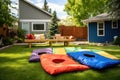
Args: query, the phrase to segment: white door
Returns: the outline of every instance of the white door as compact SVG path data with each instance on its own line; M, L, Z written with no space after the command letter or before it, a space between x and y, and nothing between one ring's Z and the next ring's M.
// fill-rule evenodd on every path
M30 33L30 23L28 22L22 22L22 29L26 30L26 34Z

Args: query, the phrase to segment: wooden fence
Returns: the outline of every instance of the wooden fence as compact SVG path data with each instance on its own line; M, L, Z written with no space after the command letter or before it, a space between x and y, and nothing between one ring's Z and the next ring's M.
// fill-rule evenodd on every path
M59 29L62 36L72 36L70 35L74 36L77 40L87 40L87 36L88 38L87 33L87 27L82 27L68 26L59 26Z

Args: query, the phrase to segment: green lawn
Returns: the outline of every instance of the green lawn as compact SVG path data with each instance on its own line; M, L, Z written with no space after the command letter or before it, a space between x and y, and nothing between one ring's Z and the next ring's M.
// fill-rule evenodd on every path
M29 48L26 46L12 46L12 47L2 50L0 50L0 80L119 80L120 78L120 65L110 68L106 69L99 71L101 70L94 70L92 69L84 71L80 71L74 72L64 73L52 76L45 72L41 66L42 65L38 62L34 63L29 63L28 60L30 56L33 49L46 47L48 46L37 46L30 48ZM101 47L96 46L80 45L78 45L82 48L88 49L96 49L105 51L111 54L115 55L115 56L120 58L120 47L110 46L99 46ZM71 46L73 46L72 44ZM55 45L54 47L56 47ZM61 47L60 45L59 47Z

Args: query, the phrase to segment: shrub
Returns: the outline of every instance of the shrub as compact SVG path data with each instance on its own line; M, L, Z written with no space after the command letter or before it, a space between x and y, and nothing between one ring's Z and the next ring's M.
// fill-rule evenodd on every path
M115 45L119 45L120 47L120 36L117 36L113 43Z
M23 39L21 38L16 38L17 42L18 43L22 43L23 41Z
M20 40L21 41L23 41L25 38L26 31L21 29L18 29L17 32L17 36ZM22 39L23 40L21 40L21 39Z
M10 45L14 43L14 39L13 39L9 37L5 37L4 39L3 37L3 45L8 46L6 45Z

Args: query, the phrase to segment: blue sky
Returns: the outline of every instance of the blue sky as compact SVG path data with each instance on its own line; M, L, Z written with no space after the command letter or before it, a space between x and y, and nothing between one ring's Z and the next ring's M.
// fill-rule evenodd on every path
M48 5L54 12L54 9L57 13L57 16L60 18L65 18L67 14L65 14L67 13L63 11L64 9L64 5L66 4L67 0L47 0ZM27 0L29 1L36 5L37 6L41 8L43 7L44 1L45 0Z
M66 18L67 14L64 10L63 12L64 8L64 7L67 2L67 0L47 0L47 2L50 9L51 7L52 11L56 11L57 13L58 18L62 19ZM43 7L44 1L45 0L26 0L41 8ZM10 1L16 2L16 0L12 0Z

